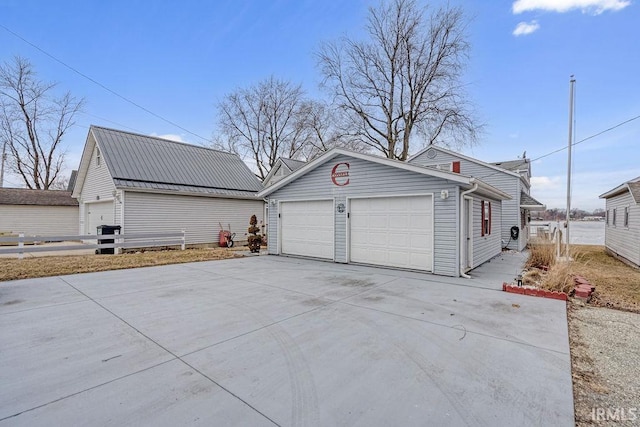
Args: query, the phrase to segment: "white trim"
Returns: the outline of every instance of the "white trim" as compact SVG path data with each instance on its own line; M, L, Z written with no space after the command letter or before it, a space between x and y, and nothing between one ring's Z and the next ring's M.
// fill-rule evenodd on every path
M215 193L205 193L176 190L148 189L131 187L117 186L116 189L124 191L140 193L165 194L168 195L191 196L196 197L217 198L226 199L236 199L245 200L262 201L265 199L258 197L254 194L253 196L230 195ZM242 191L240 190L228 190L231 191ZM175 185L174 183L169 185Z
M640 204L640 201L636 201L633 192L629 186L629 182L636 182L634 181L629 181L607 192L600 195L599 198L604 199L606 199L605 200L623 193L628 192L631 194L632 199L636 204Z
M465 265L461 265L461 270L466 273L474 268L473 252L474 242L473 226L474 224L474 198L471 196L462 196L463 206L461 214L464 222L466 216L467 224L463 224L461 241L463 242L460 252L461 258L464 252ZM464 231L467 229L469 240L467 240Z
M346 254L346 263L351 264L351 248L350 244L351 236L351 200L358 199L376 199L387 198L410 197L431 197L432 221L431 226L430 247L432 259L431 260L431 270L415 270L418 271L424 271L434 273L435 269L435 218L436 214L435 207L435 197L434 193L410 193L408 194L372 195L369 195L346 197L347 212L345 236L346 236L345 242L346 246L345 250ZM391 268L399 268L392 266L385 266ZM369 265L381 266L376 264L366 264ZM406 270L413 270L409 268L402 268ZM334 210L334 217L335 215L335 208Z
M334 148L286 177L261 191L256 195L259 197L265 197L286 185L301 176L313 170L334 158L341 155L388 166L420 174L444 179L458 183L471 185L474 178L450 172L439 171L434 169L421 166L416 166L405 162L351 151L339 148Z
M488 167L497 171L506 173L506 174L518 177L522 177L520 174L480 160L449 150L445 149L441 147L429 144L426 147L407 159L407 162L411 162L417 157L421 155L431 148L438 150L444 153L484 166Z
M278 211L277 214L277 221L278 225L277 230L277 255L286 255L297 256L293 254L284 254L282 251L282 234L281 207L282 203L300 202L325 201L333 201L332 216L333 229L332 238L332 257L330 258L334 263L336 258L335 249L335 198L321 197L323 198L315 198L287 199L277 200ZM317 258L320 259L325 259L323 258Z
M121 204L120 211L121 211L120 218L121 233L123 234L126 232L125 225L125 195L126 191L124 190L119 190L121 191L120 196L120 206Z

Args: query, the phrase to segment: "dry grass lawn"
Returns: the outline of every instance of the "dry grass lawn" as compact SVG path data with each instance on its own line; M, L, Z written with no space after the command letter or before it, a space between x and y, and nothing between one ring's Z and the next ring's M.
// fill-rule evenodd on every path
M640 270L631 267L606 253L604 246L588 245L575 245L571 247L572 262L568 264L561 262L552 262L548 272L542 272L534 267L539 267L540 260L548 260L549 246L531 245L531 256L528 266L530 270L526 275L531 282L537 282L542 287L549 289L567 292L573 288L573 276L580 275L584 277L597 288L592 300L592 304L631 311L640 312Z
M174 250L153 251L116 255L103 255L55 256L19 259L5 258L0 258L0 281L42 277L111 270L203 261L233 258L240 256L234 251L223 248L211 248L209 249L189 249L184 251Z

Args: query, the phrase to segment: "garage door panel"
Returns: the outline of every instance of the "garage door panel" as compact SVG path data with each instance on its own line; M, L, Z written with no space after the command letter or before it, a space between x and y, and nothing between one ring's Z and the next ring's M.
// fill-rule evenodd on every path
M433 229L432 196L403 196L401 197L386 197L366 199L351 199L350 204L350 261L370 264L432 271L433 260L432 241Z
M333 200L322 200L320 201L306 201L282 202L280 206L281 238L281 252L284 254L305 256L329 259L333 259L333 239L334 233Z

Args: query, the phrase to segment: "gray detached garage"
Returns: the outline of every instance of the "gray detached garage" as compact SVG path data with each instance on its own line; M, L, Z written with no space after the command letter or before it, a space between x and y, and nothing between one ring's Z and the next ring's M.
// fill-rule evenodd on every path
M246 241L245 233L250 217L255 214L259 221L263 221L264 201L255 195L263 188L257 178L238 156L234 154L159 138L95 126L90 127L72 195L79 201L79 214L75 220L75 229L81 234L95 234L99 225L116 225L121 227L122 233L173 233L185 230L186 244L199 245L217 244L221 226L234 232L239 243Z
M502 200L510 199L507 194L477 179L455 173L335 148L259 193L259 197L265 197L269 206L269 254L318 258L337 262L375 265L423 271L450 276L462 275L501 252L500 223Z

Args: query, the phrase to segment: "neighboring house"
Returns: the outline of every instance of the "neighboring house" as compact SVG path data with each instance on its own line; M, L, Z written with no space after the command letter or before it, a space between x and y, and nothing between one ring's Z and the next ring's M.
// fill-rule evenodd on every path
M263 181L264 187L267 187L275 183L280 180L289 175L306 164L306 162L297 160L290 159L279 157L273 166L268 174Z
M545 206L530 196L531 161L525 158L512 161L493 163L488 163L436 146L430 145L407 160L411 164L431 167L447 171L454 171L463 175L476 178L508 194L511 198L502 202L502 212L501 237L503 247L520 251L526 247L530 236L529 228L530 216L531 211L545 210ZM513 238L512 230L517 227L517 238Z
M459 276L501 253L501 238L500 231L502 204L510 196L478 179L456 173L336 148L331 150L259 193L259 197L266 197L269 205L269 228L268 253L325 259L340 263L359 263L425 271L448 276Z
M84 234L96 234L96 227L100 225L120 225L123 233L152 233L185 231L187 244L206 244L219 241L220 224L236 233L236 240L245 242L250 216L255 214L261 221L263 213L263 200L256 197L256 193L264 187L237 155L225 152L163 139L95 126L90 126L77 175L73 196L79 200L79 233Z
M50 190L38 190L14 188L0 188L0 232L6 232L14 234L21 233L28 235L76 235L79 217L77 200L71 197L71 193L66 191Z
M606 216L605 235L605 245L608 251L640 268L640 176L623 184L599 196L600 198L605 199Z
M65 191L72 192L75 186L77 175L77 170L72 170L67 186L67 190Z

